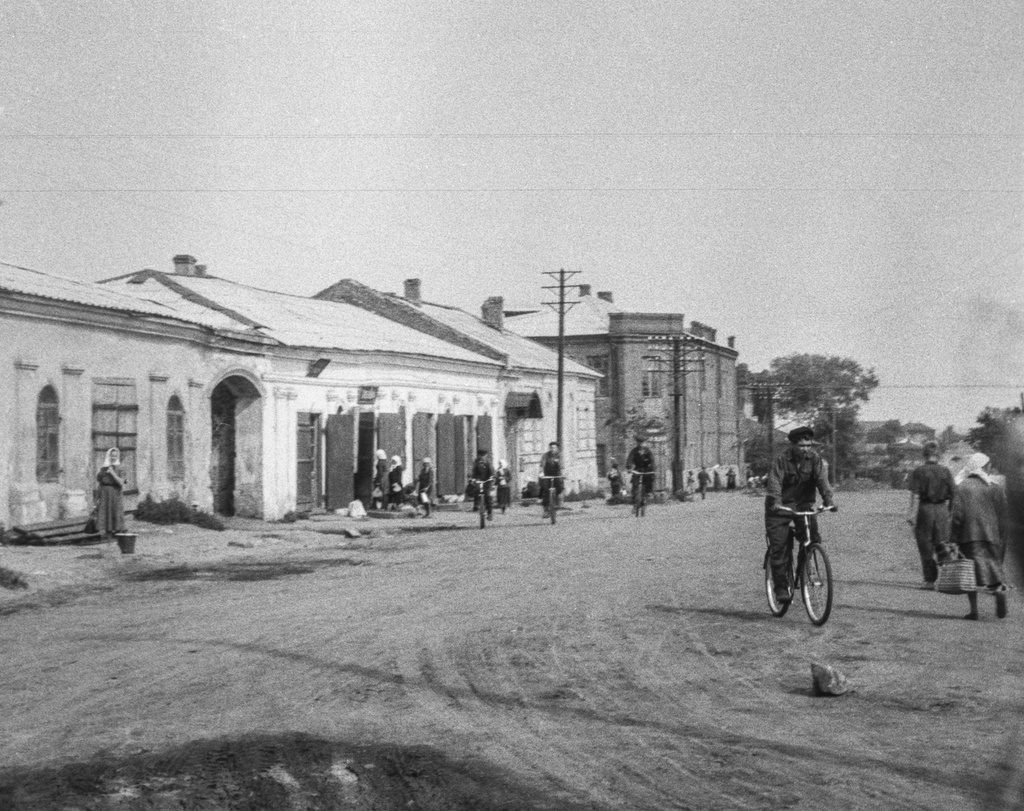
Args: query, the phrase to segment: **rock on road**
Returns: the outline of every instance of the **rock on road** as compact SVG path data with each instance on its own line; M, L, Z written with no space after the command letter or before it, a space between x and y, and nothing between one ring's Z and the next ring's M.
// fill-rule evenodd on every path
M814 628L797 602L782 619L769 616L763 591L761 500L739 493L712 493L707 501L653 505L644 519L632 519L627 508L593 504L544 524L537 508L514 508L483 531L472 529L402 534L344 543L312 526L260 525L246 530L253 538L276 533L280 542L228 554L224 535L193 529L225 553L185 567L149 552L143 535L137 559L109 565L90 587L45 604L0 603L0 718L0 806L31 808L43 797L81 808L170 808L202 788L204 807L723 809L986 808L1011 776L1004 767L1019 721L1024 672L1021 651L1024 605L1013 591L1009 618L999 622L983 597L983 622L964 622L967 599L920 591L916 549L904 519L905 493L884 490L836 494L842 512L821 519L838 587L832 617L823 628ZM831 664L849 678L850 691L835 698L813 694L811 663Z

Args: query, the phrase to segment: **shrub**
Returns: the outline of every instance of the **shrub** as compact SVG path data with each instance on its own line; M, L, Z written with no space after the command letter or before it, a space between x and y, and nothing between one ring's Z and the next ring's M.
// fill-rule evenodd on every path
M159 502L154 501L149 494L138 505L134 514L136 519L156 524L167 524L190 523L208 529L220 531L225 529L223 522L215 516L201 510L195 509L175 497Z

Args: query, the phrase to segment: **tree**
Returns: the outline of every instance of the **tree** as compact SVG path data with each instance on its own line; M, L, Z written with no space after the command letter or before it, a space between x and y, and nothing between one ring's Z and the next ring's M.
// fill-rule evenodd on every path
M865 369L853 359L812 354L794 354L773 360L764 378L771 386L772 405L776 413L813 425L817 436L828 440L828 451L833 463L831 473L835 478L839 470L851 471L856 468L855 448L859 434L858 416L860 403L868 401L870 394L880 383L873 369Z
M977 418L978 425L968 431L967 440L974 448L988 456L997 470L1005 471L1013 467L1009 455L1012 446L1011 437L1013 423L1022 419L1022 410L1018 407L1003 409L992 407L986 407Z

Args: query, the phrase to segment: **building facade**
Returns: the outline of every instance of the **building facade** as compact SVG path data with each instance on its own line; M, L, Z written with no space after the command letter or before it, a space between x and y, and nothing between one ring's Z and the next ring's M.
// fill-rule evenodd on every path
M476 448L506 454L510 419L536 440L554 433L551 374L520 367L466 335L438 338L356 305L258 290L209 275L191 256L175 256L175 272L141 271L93 285L0 263L0 320L6 340L0 348L0 410L9 416L8 430L0 433L0 523L15 525L87 514L92 502L95 474L108 447L120 447L128 480L126 508L148 494L158 501L172 496L214 512L277 519L292 511L345 508L355 498L370 501L375 451L402 458L408 483L423 456L435 459L437 496L460 495ZM575 430L592 441L595 374L583 369L573 396L586 415ZM596 480L594 450L576 453L571 462L575 482ZM534 448L524 438L516 450L527 458Z
M678 444L679 483L704 466L723 483L730 468L736 471L741 482L745 472L740 426L742 408L737 387L735 338L729 337L724 345L718 342L716 330L695 321L687 328L682 314L626 312L615 306L610 291L591 295L589 286L581 285L579 299L566 315L564 329L565 355L602 373L596 397L598 458L602 476L612 458L623 464L637 429L646 433L657 460L657 488L674 490L673 476ZM557 315L552 312L509 312L507 322L511 328L553 349L558 345Z

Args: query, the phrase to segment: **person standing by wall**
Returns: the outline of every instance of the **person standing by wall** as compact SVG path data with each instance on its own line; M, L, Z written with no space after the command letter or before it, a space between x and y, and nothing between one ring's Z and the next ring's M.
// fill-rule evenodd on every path
M981 452L970 456L959 476L963 478L955 490L951 523L951 536L964 557L974 561L978 589L995 596L997 618L1004 618L1007 614L1007 589L1003 566L1008 530L1008 519L1005 493L1002 486L996 483L987 471L989 458ZM968 592L970 612L963 618L970 620L978 620L977 592Z
M98 484L96 526L104 540L110 541L115 534L123 532L125 528L123 502L123 490L127 482L120 474L121 459L119 448L110 448L106 454L104 463L96 477Z
M908 488L910 492L907 520L914 528L915 536L921 562L923 579L921 589L934 589L938 573L937 565L950 541L950 516L955 487L952 473L947 467L939 463L939 447L937 442L928 440L923 447L924 463L913 470L908 478Z
M613 458L610 462L610 467L607 473L607 477L609 482L611 500L620 498L622 487L622 479L618 464Z
M433 475L432 461L429 457L425 457L422 461L421 468L417 477L417 512L421 509L424 511L424 517L430 517L431 504L433 481Z
M400 457L396 455L392 457L390 469L387 478L387 488L386 497L389 510L397 510L404 501L404 493L403 484L404 468Z
M495 471L495 480L498 506L504 515L511 502L511 473L506 460L499 460L498 465Z
M388 472L388 468L387 455L385 449L378 449L375 453L375 468L373 482L373 488L371 502L371 507L378 510L384 508L387 503L387 496L388 484L387 480Z

